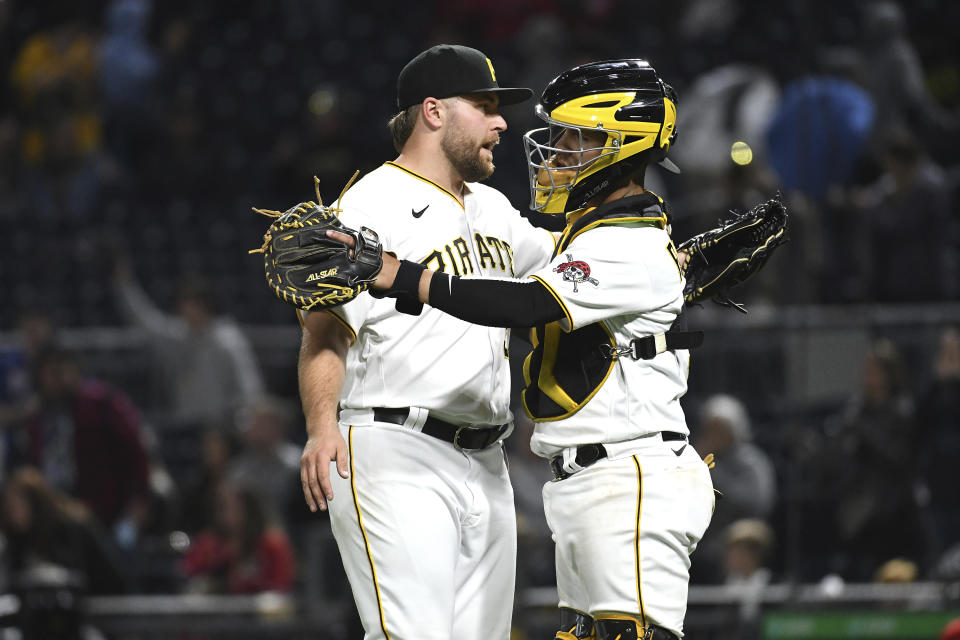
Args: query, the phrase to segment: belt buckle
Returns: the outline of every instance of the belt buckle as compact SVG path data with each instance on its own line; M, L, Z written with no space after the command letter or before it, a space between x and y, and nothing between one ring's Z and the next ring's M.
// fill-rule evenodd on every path
M453 444L456 450L461 451L477 451L482 450L490 446L499 440L506 430L505 426L501 425L497 427L480 427L473 425L464 425L458 427L454 435ZM492 432L496 432L496 438L488 442L481 447L465 447L460 444L459 440L460 436L463 431Z
M470 425L463 425L456 428L452 443L457 451L476 451L476 448L465 447L460 444L460 436L463 431L479 431L477 427Z
M569 476L569 474L563 470L562 462L562 458L558 457L555 457L550 460L550 467L554 480L557 481L562 480Z

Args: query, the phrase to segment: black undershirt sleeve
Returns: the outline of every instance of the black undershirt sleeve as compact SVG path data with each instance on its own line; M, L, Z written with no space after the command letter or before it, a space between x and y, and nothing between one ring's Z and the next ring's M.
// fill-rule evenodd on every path
M562 319L565 315L561 305L545 286L538 281L519 281L461 278L438 272L432 276L428 304L442 311L471 323L485 326L511 328L516 327L531 327Z

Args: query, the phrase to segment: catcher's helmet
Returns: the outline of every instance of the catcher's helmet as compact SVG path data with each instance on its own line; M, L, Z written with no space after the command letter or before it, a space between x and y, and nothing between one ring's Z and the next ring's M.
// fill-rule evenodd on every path
M677 98L673 88L663 82L649 63L641 59L622 59L589 63L566 71L550 82L544 90L535 112L550 126L529 131L524 138L528 162L532 209L546 213L565 213L582 208L594 197L643 166L659 162L672 171L679 171L665 156L676 137ZM559 148L557 143L568 128L579 133L580 151L600 151L598 158L563 166L556 160L559 153L571 153L569 148ZM587 129L607 134L602 146L583 147L583 133Z

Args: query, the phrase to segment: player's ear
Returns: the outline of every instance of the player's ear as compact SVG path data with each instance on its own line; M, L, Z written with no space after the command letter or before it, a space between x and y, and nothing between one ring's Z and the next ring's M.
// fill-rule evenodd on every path
M421 105L421 115L430 129L436 129L441 126L445 118L445 113L447 106L444 101L436 98L427 97Z

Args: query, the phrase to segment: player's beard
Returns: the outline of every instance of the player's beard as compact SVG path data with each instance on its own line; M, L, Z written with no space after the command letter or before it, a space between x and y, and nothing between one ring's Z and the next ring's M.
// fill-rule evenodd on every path
M470 138L455 122L445 131L441 141L441 148L450 163L465 182L478 182L491 176L494 171L494 165L491 159L486 158L480 153L481 145L477 141Z

